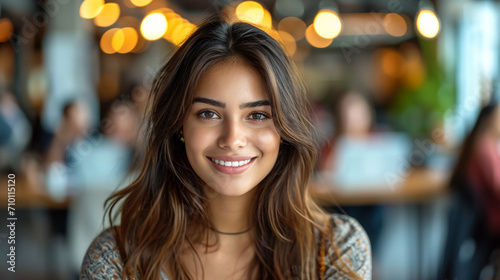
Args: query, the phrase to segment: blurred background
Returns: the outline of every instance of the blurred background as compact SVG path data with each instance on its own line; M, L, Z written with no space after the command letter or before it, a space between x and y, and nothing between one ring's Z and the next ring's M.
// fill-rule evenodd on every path
M15 174L16 261L14 273L8 271L10 230L5 226L0 227L0 279L76 279L83 254L95 235L102 230L103 203L111 192L126 185L134 173L126 173L136 151L140 154L142 144L140 124L153 79L157 71L205 16L222 11L258 25L278 40L298 67L309 88L312 120L317 128L316 134L321 150L311 187L312 196L331 212L345 212L359 220L369 234L373 248L373 279L499 279L500 201L500 111L497 105L500 99L500 3L496 1L442 0L270 0L248 1L216 0L0 0L0 173L2 178L0 195L3 223L8 224L8 204L14 197L7 192L8 174Z

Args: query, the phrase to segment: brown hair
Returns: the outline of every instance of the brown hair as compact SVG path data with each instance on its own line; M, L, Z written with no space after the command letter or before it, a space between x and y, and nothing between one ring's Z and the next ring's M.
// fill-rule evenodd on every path
M477 144L477 140L491 125L492 120L495 112L500 109L499 104L492 103L485 106L481 109L479 113L476 121L470 132L468 133L463 142L460 153L452 173L450 183L453 188L462 188L467 179L466 177L468 165L470 164L471 160L473 154Z
M139 275L144 279L160 279L162 264L168 263L173 279L193 279L180 258L182 245L201 243L211 224L207 213L207 198L202 187L203 183L189 164L184 146L178 135L185 116L193 99L193 93L201 76L214 65L235 58L242 61L257 71L265 82L276 128L283 140L276 163L268 175L257 187L252 219L256 257L253 264L258 279L289 279L296 276L302 279L318 279L318 246L315 236L315 228L328 237L333 233L327 216L311 199L308 193L308 184L317 152L317 148L312 136L312 126L308 119L308 101L305 88L293 65L277 41L255 26L241 22L231 23L218 14L208 19L182 44L165 66L158 73L153 83L150 108L147 119L149 127L141 172L131 185L108 198L108 218L113 221L113 208L117 207L121 216L121 226L116 228L117 243L124 262L123 278Z

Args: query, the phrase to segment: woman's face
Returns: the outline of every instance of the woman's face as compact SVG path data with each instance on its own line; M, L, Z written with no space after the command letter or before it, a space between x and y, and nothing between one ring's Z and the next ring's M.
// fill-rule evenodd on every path
M262 181L272 169L277 159L280 142L280 137L275 128L272 118L271 106L267 97L265 85L262 79L256 71L240 62L231 62L215 66L203 75L195 91L194 101L187 113L183 125L182 131L185 141L185 146L188 159L193 169L204 182L218 194L228 196L240 196L250 191Z

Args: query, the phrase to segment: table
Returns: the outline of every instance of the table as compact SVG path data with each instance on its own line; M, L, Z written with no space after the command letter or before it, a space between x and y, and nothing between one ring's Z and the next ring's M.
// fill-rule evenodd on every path
M50 197L50 195L46 192L44 188L34 182L29 181L26 176L15 176L15 204L13 207L16 209L41 208L52 209L67 209L69 204L69 199L62 201L57 201ZM9 198L7 189L8 181L7 174L1 174L0 177L2 181L0 184L0 205L3 209L7 207Z
M446 194L448 190L448 184L450 175L449 171L426 169L415 169L409 171L405 176L401 184L391 187L389 184L377 186L372 186L361 188L356 187L349 190L345 187L337 185L322 179L311 180L310 187L310 193L313 198L321 204L358 205L382 204L395 203L407 203L423 201L441 195Z

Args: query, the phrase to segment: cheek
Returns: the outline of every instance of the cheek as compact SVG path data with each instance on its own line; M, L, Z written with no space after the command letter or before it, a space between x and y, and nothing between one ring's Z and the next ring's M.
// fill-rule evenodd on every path
M256 140L261 150L269 152L273 152L274 151L277 155L278 151L280 142L280 137L278 133L274 130L270 129L265 129L267 130L259 131L256 135Z
M189 154L194 155L203 151L208 144L209 143L211 143L212 139L212 134L209 130L197 129L195 129L185 130L184 135L186 148L186 152Z

